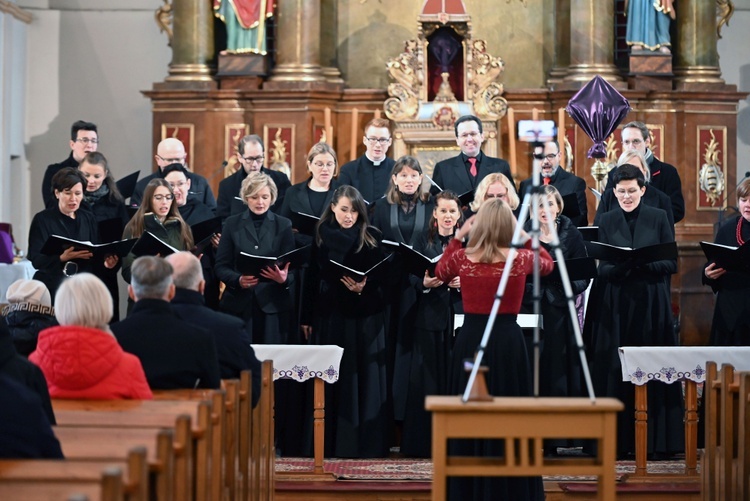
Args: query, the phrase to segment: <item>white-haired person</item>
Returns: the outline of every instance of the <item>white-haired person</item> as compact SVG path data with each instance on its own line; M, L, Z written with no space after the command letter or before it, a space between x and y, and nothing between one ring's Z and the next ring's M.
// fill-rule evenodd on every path
M39 335L36 351L28 359L38 365L46 377L51 398L90 399L151 399L152 395L140 361L136 356L123 351L109 328L108 323L112 317L112 303L106 286L100 279L90 273L79 273L63 282L55 297L55 315L60 325L43 330Z
M483 203L494 198L499 198L506 202L515 214L520 204L520 199L512 182L503 173L491 173L480 182L475 191L473 200L464 212L464 218L467 219L476 214Z

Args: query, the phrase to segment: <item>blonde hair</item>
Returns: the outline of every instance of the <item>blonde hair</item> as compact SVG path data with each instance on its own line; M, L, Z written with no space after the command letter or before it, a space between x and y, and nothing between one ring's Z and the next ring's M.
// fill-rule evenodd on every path
M642 171L644 175L645 181L646 183L650 182L651 174L648 164L644 155L639 151L634 149L623 151L623 153L619 156L617 163L617 167L626 164L635 165L630 161L634 158L638 160L642 167Z
M476 255L478 262L487 263L495 262L500 258L506 258L501 249L510 247L516 222L509 205L499 198L494 198L483 203L478 212L474 223L471 229L469 241L465 250L466 254Z
M270 205L272 205L276 202L278 194L278 190L274 181L266 174L259 172L248 175L247 177L242 183L240 191L240 196L245 203L247 203L247 198L257 193L265 187L269 188L271 195L271 200Z
M74 325L103 330L109 330L108 325L113 315L113 305L111 296L105 284L95 275L88 273L79 273L63 281L55 296L55 316L61 326Z
M470 209L474 212L478 212L479 209L484 201L487 192L490 186L496 183L500 183L506 188L507 192L508 204L513 211L520 205L520 200L514 186L504 174L500 173L492 173L483 178L476 189L474 199L469 205Z
M558 206L559 211L557 215L562 214L564 207L564 202L562 197L559 191L553 185L549 184L542 186L542 194L548 196L552 196Z

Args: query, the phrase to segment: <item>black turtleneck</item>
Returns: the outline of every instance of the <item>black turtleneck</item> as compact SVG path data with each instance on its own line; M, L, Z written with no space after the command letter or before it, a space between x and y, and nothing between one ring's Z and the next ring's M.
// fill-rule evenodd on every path
M259 215L251 211L250 212L250 217L252 221L257 232L259 231L268 214L268 211L264 212L264 213Z
M641 206L640 202L639 204L633 211L629 212L623 210L623 214L628 225L631 236L631 240L634 236L635 228L639 214Z

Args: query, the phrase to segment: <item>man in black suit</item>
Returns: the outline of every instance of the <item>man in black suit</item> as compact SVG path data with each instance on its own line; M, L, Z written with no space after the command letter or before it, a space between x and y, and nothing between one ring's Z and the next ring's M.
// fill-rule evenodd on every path
M239 378L242 370L250 369L252 373L253 405L257 402L260 390L260 375L261 365L250 345L251 340L244 327L244 322L237 317L215 311L207 307L204 300L205 281L200 260L190 252L183 251L169 255L166 259L173 269L172 277L176 290L170 304L180 318L194 325L210 331L214 337L222 379Z
M363 143L366 148L365 154L357 159L342 165L338 180L338 185L350 185L356 188L362 195L365 200L370 204L383 197L388 187L395 160L385 156L392 142L389 119L375 118L366 124L364 131Z
M131 283L128 288L129 295L136 303L127 319L111 324L111 329L123 349L139 357L149 385L153 389L199 388L218 388L220 384L220 371L214 339L208 331L181 319L174 311L168 302L175 296L171 265L161 257L144 256L135 260L131 268Z
M267 174L275 182L277 189L277 199L270 209L273 213L278 213L282 205L286 191L291 185L290 179L283 173L263 167L265 157L263 140L257 135L253 134L242 137L238 144L238 159L242 167L230 176L222 180L219 185L217 208L217 215L224 221L228 216L247 211L246 203L239 196L242 183L249 174L256 172Z
M587 188L585 180L560 168L560 149L557 141L549 141L535 148L534 159L541 162L541 169L542 183L552 185L559 191L561 196L575 194L578 207L578 215L571 217L571 221L578 227L588 225L586 193ZM528 189L532 184L532 179L528 178L521 182L519 196L523 197ZM564 213L571 213L569 208Z
M96 124L89 122L79 120L71 125L71 135L70 144L71 152L68 158L62 162L49 165L46 170L43 178L42 187L42 194L46 209L56 204L56 199L53 195L52 185L51 181L55 174L64 168L68 167L77 168L80 163L87 153L97 151L98 145L98 133Z
M179 163L187 168L186 160L187 156L183 143L179 140L175 138L166 138L158 144L155 159L158 166L158 170L150 175L143 178L138 181L130 200L131 205L140 205L144 191L148 183L153 179L157 177L163 177L162 171L166 167L172 164ZM194 172L188 171L188 176L191 183L191 187L188 195L188 199L195 199L205 204L212 210L216 209L216 201L206 178Z
M641 152L646 159L651 174L650 185L664 193L671 199L673 216L675 224L682 220L685 214L685 203L681 188L681 181L677 169L673 166L659 160L650 149L651 144L649 128L642 122L634 121L625 125L622 130L621 137L624 150L633 149ZM608 176L607 190L611 187L610 183L613 174L614 168Z
M481 150L481 146L484 139L481 120L477 117L472 115L466 115L458 119L455 123L454 129L457 143L461 150L460 155L438 162L435 166L432 179L443 190L449 190L459 195L469 192L473 192L484 177L491 173L498 172L503 174L515 185L508 162L502 159L487 156ZM437 187L433 186L433 194L440 191Z

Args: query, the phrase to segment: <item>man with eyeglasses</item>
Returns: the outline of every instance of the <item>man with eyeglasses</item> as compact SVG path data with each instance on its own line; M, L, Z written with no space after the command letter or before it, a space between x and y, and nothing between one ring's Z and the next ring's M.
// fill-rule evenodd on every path
M260 172L269 176L275 182L278 192L277 199L270 209L274 213L278 214L283 202L286 191L291 185L289 178L282 172L269 169L263 166L265 157L264 145L261 137L255 134L245 136L239 141L237 147L238 151L237 157L242 167L233 174L221 181L219 185L217 208L216 213L223 221L231 215L247 211L247 206L240 196L240 191L243 181L252 173Z
M183 143L179 140L175 138L166 138L158 144L155 158L158 168L156 172L139 180L131 197L130 201L130 205L137 206L141 203L144 191L148 183L153 179L159 177L164 178L163 171L167 166L177 163L182 165L187 168L186 160L187 156ZM188 194L188 200L195 199L205 204L212 210L216 209L216 200L206 178L198 174L188 170L188 175L191 185Z
M571 221L578 227L588 225L587 205L586 194L587 188L585 180L571 173L560 167L560 149L557 141L549 141L534 148L534 160L541 162L541 183L553 185L563 198L567 195L575 194L578 207L578 215L571 217ZM532 183L531 177L521 182L519 195L523 197ZM565 210L566 215L570 213L570 210Z
M350 185L356 188L362 195L366 202L370 204L383 197L388 187L390 177L395 161L386 155L392 141L390 128L391 124L388 119L376 118L369 121L365 126L364 130L363 143L366 148L364 155L343 165L338 178L338 185Z
M478 117L471 115L464 115L455 122L454 129L457 144L461 150L460 155L439 162L435 165L432 180L444 190L449 190L459 195L469 192L473 192L482 180L490 173L502 173L515 185L508 162L502 159L487 156L480 150L484 139L482 123ZM440 190L433 186L433 195Z
M71 137L70 144L71 152L68 158L62 162L48 166L44 175L42 183L42 195L46 208L50 208L58 202L53 194L51 181L55 174L64 168L68 167L77 168L87 153L97 151L98 145L98 134L96 124L89 122L78 120L71 125Z
M678 171L675 167L656 158L651 149L650 131L644 123L639 121L632 121L623 126L621 137L623 151L632 150L637 150L645 157L651 174L649 186L658 189L671 199L673 216L675 224L682 220L685 214L685 203L681 188L681 182ZM608 173L607 189L611 188L611 183L614 173L614 169Z

